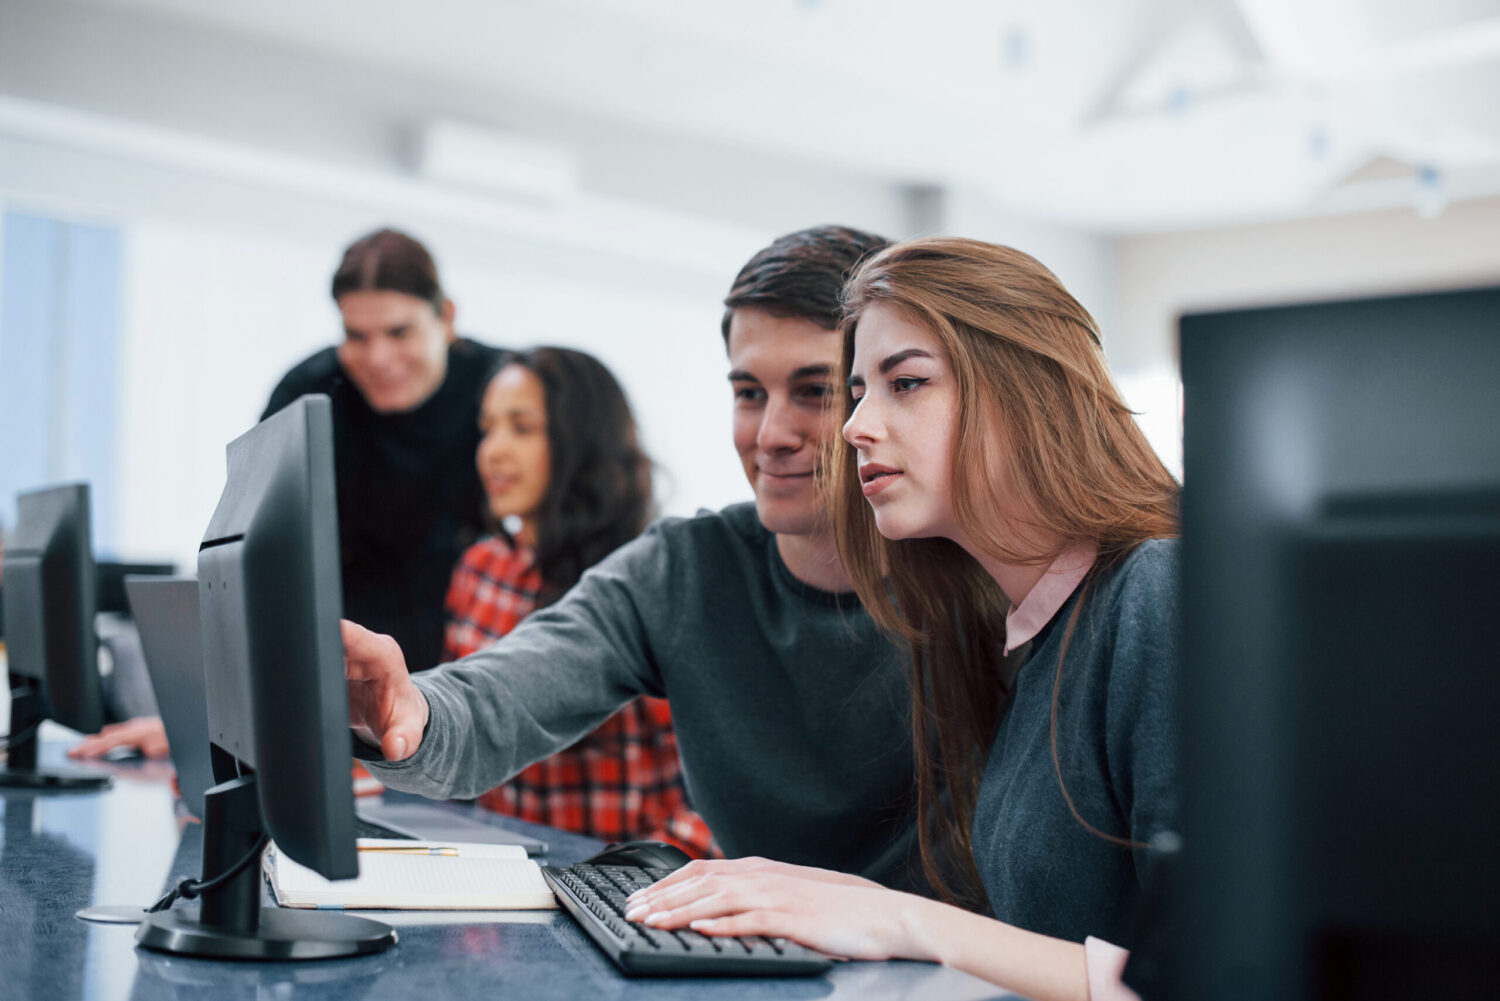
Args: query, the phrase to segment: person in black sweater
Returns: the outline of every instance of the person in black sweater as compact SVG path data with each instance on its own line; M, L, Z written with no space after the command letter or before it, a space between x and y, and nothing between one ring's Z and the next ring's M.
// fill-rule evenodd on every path
M331 284L343 320L344 340L307 358L289 371L272 392L262 420L309 392L327 394L332 400L345 615L395 637L411 664L432 665L441 659L447 585L459 555L485 531L485 498L472 458L479 444L478 411L483 389L505 352L455 335L455 305L442 290L434 261L421 242L387 228L363 237L348 248Z
M342 317L345 337L339 345L322 349L293 367L273 390L262 420L308 393L327 394L332 402L345 617L370 623L396 639L412 665L431 666L441 660L446 614L444 604L451 573L463 551L486 532L486 500L473 460L480 438L478 418L484 387L509 353L456 335L454 327L455 306L442 289L434 259L420 242L404 234L384 228L359 239L346 250L330 287ZM109 725L69 750L70 758L95 759L120 746L135 746L151 757L166 757L167 748L160 716L144 716Z

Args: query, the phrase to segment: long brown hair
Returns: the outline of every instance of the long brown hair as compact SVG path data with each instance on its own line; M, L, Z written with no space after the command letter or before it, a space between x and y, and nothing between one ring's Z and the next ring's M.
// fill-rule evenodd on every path
M865 262L845 288L840 379L849 379L859 318L871 303L884 303L935 334L954 373L960 402L952 459L954 516L965 537L989 556L1009 563L1045 565L1076 544L1093 544L1100 555L1083 587L1145 539L1176 535L1179 486L1145 439L1109 377L1097 326L1090 315L1040 262L1018 250L971 240L934 237L896 244ZM949 539L885 540L861 492L855 449L836 436L824 467L837 549L863 603L880 626L911 644L921 854L929 879L948 900L975 908L984 902L969 833L983 769L1008 692L1001 668L1008 599L978 561ZM1056 704L1062 658L1054 691L1053 748L1056 763ZM839 403L846 422L854 405L846 392ZM1000 496L1010 517L1004 524L995 514ZM1044 552L1026 539L1049 539Z

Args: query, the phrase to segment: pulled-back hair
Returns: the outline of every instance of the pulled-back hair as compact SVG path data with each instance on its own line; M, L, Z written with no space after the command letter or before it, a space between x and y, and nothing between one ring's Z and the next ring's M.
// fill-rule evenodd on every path
M801 230L781 237L754 255L739 272L724 302L725 310L721 324L723 337L728 341L732 312L739 307L753 307L777 317L806 319L830 331L837 327L841 309L844 282L863 259L889 245L887 239L847 227L828 225Z
M387 228L370 233L356 241L347 248L331 282L332 297L336 301L346 294L358 291L392 291L406 294L430 303L440 313L446 300L440 283L435 262L423 244L406 234Z
M1095 321L1050 272L1028 254L1006 247L957 238L925 238L893 246L864 263L846 286L840 381L848 380L860 316L873 303L882 303L935 334L954 373L960 403L951 459L954 517L965 539L992 558L1015 564L1045 565L1076 544L1097 546L1098 559L1083 585L1085 598L1095 578L1146 539L1176 535L1179 486L1149 445L1110 378ZM921 851L929 877L948 900L974 907L984 900L969 839L979 782L1008 693L1001 666L1008 599L978 561L947 538L888 540L880 535L861 489L855 448L835 436L825 468L836 547L862 601L880 626L912 645L913 728L918 770ZM848 421L854 401L843 393L841 420ZM1053 759L1056 766L1056 683L1053 698ZM1081 600L1064 636L1065 654ZM1059 769L1059 784L1071 810L1072 802ZM1026 539L1049 539L1044 551ZM1002 497L1009 522L997 517ZM1083 826L1105 836L1074 811Z
M535 559L544 585L538 606L551 604L576 583L584 571L639 534L653 515L652 464L639 443L635 420L624 392L608 368L588 353L560 347L540 347L506 356L494 372L516 364L534 373L543 386L550 468L548 487L535 515Z

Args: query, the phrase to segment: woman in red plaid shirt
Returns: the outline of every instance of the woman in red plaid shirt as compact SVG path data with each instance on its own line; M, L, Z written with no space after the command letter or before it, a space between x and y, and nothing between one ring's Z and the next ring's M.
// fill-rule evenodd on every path
M454 572L447 598L446 660L458 659L505 636L528 614L555 601L592 565L641 532L652 514L651 464L638 444L635 423L623 392L607 368L588 354L561 348L540 348L510 357L490 381L483 397L477 464L491 511L503 529L466 550ZM669 841L700 857L717 854L704 821L686 805L681 767L667 701L641 696L573 746L530 766L509 782L480 796L480 803L496 812L613 841L647 838Z

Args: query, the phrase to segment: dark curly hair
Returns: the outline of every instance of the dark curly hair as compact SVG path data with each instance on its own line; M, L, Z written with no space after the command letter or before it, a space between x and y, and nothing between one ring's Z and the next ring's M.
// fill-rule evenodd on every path
M553 603L576 583L584 571L639 534L654 515L651 461L640 446L635 421L624 392L608 368L588 353L560 347L540 347L504 356L490 377L509 365L521 365L537 376L544 388L547 438L551 465L547 490L535 515L535 556L543 584L538 607Z

